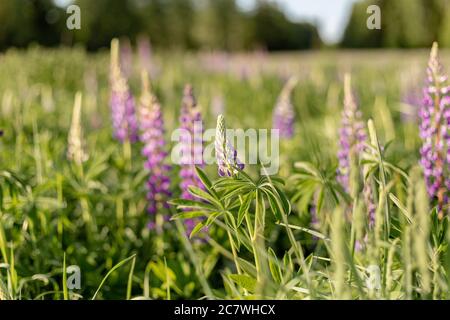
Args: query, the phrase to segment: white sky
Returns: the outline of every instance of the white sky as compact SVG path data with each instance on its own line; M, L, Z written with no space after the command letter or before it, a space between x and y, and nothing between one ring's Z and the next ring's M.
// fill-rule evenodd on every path
M279 3L286 13L292 20L299 21L307 21L315 23L318 26L320 34L323 40L328 43L334 43L338 42L343 34L345 27L349 17L352 4L359 0L271 0L278 3ZM255 0L238 0L238 3L245 8L250 8L254 4Z

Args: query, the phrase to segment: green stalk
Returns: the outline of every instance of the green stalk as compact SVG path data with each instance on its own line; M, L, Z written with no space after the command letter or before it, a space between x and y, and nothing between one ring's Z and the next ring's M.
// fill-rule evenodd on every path
M190 242L186 237L185 230L183 226L179 220L175 220L175 222L179 235L181 241L187 253L196 272L197 277L203 290L205 294L208 299L214 299L214 296L205 276L200 262L199 262Z
M236 267L237 273L241 275L242 271L238 261L238 257L236 248L235 243L233 239L230 231L228 227L226 230L227 231L227 235L229 239L231 249L233 257L233 260ZM228 225L228 219L225 214L225 220Z
M260 203L260 195L257 189L255 195L256 199L255 212L255 219L254 232L251 239L252 245L254 252L255 265L256 269L257 277L257 294L262 293L265 287L266 278L265 276L267 273L267 259L264 259L266 251L265 244L264 236L265 222L265 208Z

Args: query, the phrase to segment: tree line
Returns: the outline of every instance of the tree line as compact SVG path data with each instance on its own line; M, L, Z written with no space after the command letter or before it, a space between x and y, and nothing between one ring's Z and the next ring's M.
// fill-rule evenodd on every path
M358 48L384 47L391 48L408 48L429 47L433 41L439 41L440 46L450 47L450 0L365 0L354 4L341 44L343 47ZM378 5L381 13L381 29L377 30L369 30L366 26L366 22L369 15L367 11L368 6L373 4Z
M10 47L26 47L33 43L49 46L84 44L90 51L109 46L111 38L127 36L133 41L141 35L147 35L154 47L164 49L196 50L203 49L235 51L260 49L275 50L294 50L324 47L314 24L291 21L273 1L257 0L255 8L246 11L239 7L235 0L71 0L81 8L81 30L68 30L65 23L68 16L64 7L56 5L62 0L0 0L0 51ZM405 48L428 47L436 39L443 47L450 47L450 0L362 0L354 4L342 39L338 46L349 48ZM381 30L369 30L366 25L368 5L377 4L381 10Z
M69 45L76 43L84 44L91 51L109 45L111 39L115 37L128 36L132 41L142 34L149 36L152 45L158 48L197 50L195 49L240 50L265 49L270 50L289 50L315 48L322 44L315 25L307 23L300 23L289 20L280 8L268 1L258 1L254 10L244 11L232 0L76 0L71 3L80 6L81 18L81 30L68 30L66 26L67 13L65 8L55 5L59 2L52 0L0 0L0 50L11 46L24 47L33 42L48 46L56 46L62 43Z

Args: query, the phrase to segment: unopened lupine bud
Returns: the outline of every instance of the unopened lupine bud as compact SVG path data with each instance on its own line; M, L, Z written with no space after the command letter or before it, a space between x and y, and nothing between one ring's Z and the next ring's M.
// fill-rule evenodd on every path
M218 168L218 172L220 176L234 176L244 169L244 164L240 162L237 156L237 152L228 140L226 134L226 129L225 120L223 116L219 115L217 119L217 123L215 141L215 149L216 157Z
M73 161L77 164L80 165L88 159L88 155L84 149L84 143L82 131L81 120L81 114L82 96L81 92L77 92L75 98L73 109L71 125L69 132L68 139L68 149L67 156L69 160Z

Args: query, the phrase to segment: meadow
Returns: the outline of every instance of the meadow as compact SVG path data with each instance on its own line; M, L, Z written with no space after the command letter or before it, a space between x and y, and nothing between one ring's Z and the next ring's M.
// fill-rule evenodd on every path
M112 72L109 49L90 54L82 48L46 49L32 46L28 51L11 49L0 55L0 264L0 299L432 299L448 299L450 290L450 264L447 193L448 164L446 124L426 132L439 138L431 141L433 152L431 182L439 184L434 194L425 180L420 149L426 139L423 113L419 116L430 50L402 51L317 51L281 53L165 53L121 53L118 72L134 97L141 139L118 139L112 120L121 116L120 106L111 108ZM185 85L191 84L205 128L215 128L218 115L223 113L227 128L272 128L276 101L293 107L292 134L280 138L280 170L276 176L261 176L258 164L239 167L234 156L224 151L224 168L229 173L219 177L217 165L191 167L193 186L181 185L185 176L180 165L170 163L170 156L165 157L168 190L165 194L148 188L148 181L162 173L145 165L153 155L145 154L142 130L156 134L140 122L149 114L142 112L143 104L151 110L158 99L165 131L156 133L164 142L157 146L171 154L170 133L179 127L183 103L188 107ZM65 267L77 265L82 279L79 288L69 287L72 274ZM447 104L431 115L432 122L444 121ZM439 53L444 70L450 69L450 54L444 50ZM293 76L297 81L285 96L280 93ZM142 86L141 70L148 71L151 85ZM444 99L448 93L427 91ZM444 77L432 78L445 88ZM154 213L148 210L155 203Z

